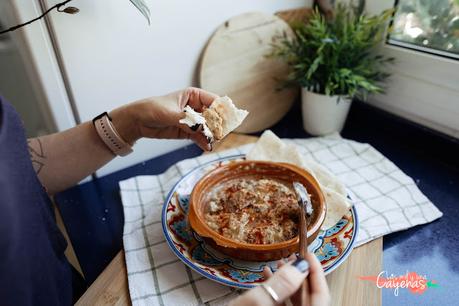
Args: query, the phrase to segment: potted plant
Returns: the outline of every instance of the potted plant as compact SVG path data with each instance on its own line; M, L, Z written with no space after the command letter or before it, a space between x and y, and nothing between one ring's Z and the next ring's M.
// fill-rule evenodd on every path
M379 15L367 16L363 14L355 7L338 4L332 17L328 19L315 9L306 21L292 25L295 35L295 39L290 39L285 36L273 45L273 56L278 57L286 62L292 70L285 81L284 85L302 86L302 104L303 122L305 130L312 135L323 135L342 131L353 97L366 101L368 94L384 92L381 83L390 75L383 70L383 66L394 59L375 54L375 49L384 38L387 23L392 15L392 10L386 10Z

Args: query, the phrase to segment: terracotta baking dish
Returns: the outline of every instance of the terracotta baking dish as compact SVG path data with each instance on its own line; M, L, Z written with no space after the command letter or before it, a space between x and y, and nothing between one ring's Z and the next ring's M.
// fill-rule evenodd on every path
M189 220L191 228L215 249L232 257L245 260L254 261L267 261L279 259L298 251L299 243L298 237L280 243L268 244L251 244L238 242L223 236L210 228L205 221L205 195L209 193L216 185L226 180L250 176L251 177L269 178L281 180L289 182L298 181L304 185L311 196L314 212L310 219L310 223L308 229L308 243L311 243L316 237L325 218L326 210L324 198L319 186L317 182L310 173L300 168L290 164L258 161L241 161L227 164L219 167L209 172L197 183L192 192L190 199Z

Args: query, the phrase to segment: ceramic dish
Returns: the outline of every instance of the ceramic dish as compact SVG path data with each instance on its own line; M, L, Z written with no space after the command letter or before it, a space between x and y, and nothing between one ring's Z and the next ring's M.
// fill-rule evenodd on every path
M207 198L209 194L224 182L246 179L257 180L262 179L260 178L284 182L288 186L297 181L303 184L311 196L313 211L308 229L309 244L313 242L318 234L325 217L326 210L324 198L317 182L310 173L294 165L278 163L257 161L236 161L218 167L207 173L198 181L191 194L188 218L191 228L211 246L217 250L234 258L251 261L269 261L283 258L293 253L298 252L299 242L298 236L281 242L266 244L258 244L236 241L222 235L210 228L206 222Z
M198 167L188 173L177 182L168 195L162 211L162 226L167 243L176 256L192 269L201 275L222 284L238 288L250 288L264 281L262 273L264 266L268 265L275 269L277 265L275 261L260 262L239 260L224 254L212 247L203 239L191 231L188 221L189 200L191 192L196 184L205 174L214 169L236 161L242 161L244 156L232 156L213 161ZM315 254L321 263L326 274L337 268L349 255L353 248L358 229L358 223L356 211L353 207L337 224L326 230L320 230L316 238L309 246L309 250Z

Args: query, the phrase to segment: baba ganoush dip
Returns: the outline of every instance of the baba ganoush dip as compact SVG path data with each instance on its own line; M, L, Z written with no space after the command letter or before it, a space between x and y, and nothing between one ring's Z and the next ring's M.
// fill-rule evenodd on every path
M225 181L216 186L205 198L205 220L208 226L223 236L242 243L259 244L271 244L289 240L298 235L299 207L296 195L290 184L279 180L250 177L244 177Z

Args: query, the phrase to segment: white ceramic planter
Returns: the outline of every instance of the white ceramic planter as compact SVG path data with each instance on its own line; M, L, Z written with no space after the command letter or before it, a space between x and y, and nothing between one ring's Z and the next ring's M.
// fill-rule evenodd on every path
M311 92L302 87L302 106L303 124L305 131L312 135L319 136L330 134L336 132L341 132L348 114L352 100L344 98L340 96L328 96Z

